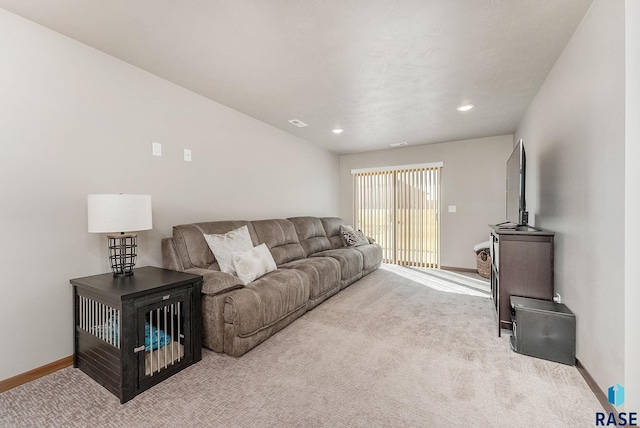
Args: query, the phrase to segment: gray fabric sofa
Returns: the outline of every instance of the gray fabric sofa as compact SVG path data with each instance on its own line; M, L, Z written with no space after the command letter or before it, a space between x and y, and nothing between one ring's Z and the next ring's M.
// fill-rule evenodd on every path
M173 226L173 237L162 239L163 268L171 269L202 275L203 345L217 352L223 352L232 356L240 356L268 338L306 312L380 266L382 258L382 248L376 242L354 247L344 247L339 228L344 223L341 218L293 217L295 218L251 221L216 221ZM213 234L223 234L245 225L248 227L251 238L254 245L266 244L278 268L246 285L235 276L222 272L202 233Z

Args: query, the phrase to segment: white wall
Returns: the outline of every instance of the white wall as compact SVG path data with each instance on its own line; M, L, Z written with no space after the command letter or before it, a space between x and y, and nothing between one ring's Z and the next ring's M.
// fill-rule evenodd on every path
M506 162L513 149L513 135L501 136L400 148L340 156L340 216L349 222L353 222L353 180L350 171L353 169L444 161L441 178L441 265L447 267L476 269L476 256L472 246L478 243L488 240L489 234L488 224L494 224L505 220L505 208ZM448 213L448 205L455 205L458 210L454 213Z
M86 195L90 193L143 193L152 195L154 230L139 233L139 265L161 265L160 239L171 234L171 225L206 220L274 218L297 215L338 215L338 156L170 83L116 59L0 9L0 119L0 223L3 228L0 241L0 262L2 273L2 298L0 302L0 342L4 351L0 357L0 381L72 354L72 294L68 279L110 271L106 257L106 236L87 233ZM151 156L151 141L162 143L163 157ZM182 161L182 148L191 148L194 160L190 163Z
M624 382L625 322L624 314L625 218L625 109L624 0L595 0L523 118L515 136L524 139L527 150L527 186L528 208L536 225L556 232L555 259L555 287L577 318L577 357L603 390L616 383Z
M627 43L625 48L626 70L626 125L625 208L625 327L625 375L626 401L625 408L629 411L640 412L640 313L638 306L640 295L640 226L638 219L640 212L640 192L638 188L640 180L640 117L640 49L640 4L637 0L625 0L625 30Z

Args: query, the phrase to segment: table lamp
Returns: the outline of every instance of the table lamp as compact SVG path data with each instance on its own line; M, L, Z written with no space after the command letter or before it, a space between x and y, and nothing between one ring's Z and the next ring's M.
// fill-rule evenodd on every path
M108 233L109 260L114 276L121 276L132 275L136 260L137 234L128 232L140 231L152 229L152 207L150 195L119 194L91 194L87 196L88 218L88 233Z

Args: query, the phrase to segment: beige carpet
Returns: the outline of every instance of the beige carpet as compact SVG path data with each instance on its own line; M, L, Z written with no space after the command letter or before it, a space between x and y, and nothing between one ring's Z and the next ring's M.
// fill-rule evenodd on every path
M115 397L77 369L68 368L4 393L0 395L0 427L63 426L93 427L180 426L239 427L586 427L594 425L595 413L603 409L575 368L517 354L510 350L508 337L498 338L491 301L485 297L464 294L465 289L482 289L482 282L456 281L456 276L442 280L415 270L383 267L330 299L239 359L205 350L201 361L123 405Z

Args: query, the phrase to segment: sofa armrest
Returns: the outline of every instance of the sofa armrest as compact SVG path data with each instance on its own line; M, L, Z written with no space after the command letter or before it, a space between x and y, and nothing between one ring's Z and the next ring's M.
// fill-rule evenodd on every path
M162 267L166 269L174 270L179 271L185 271L184 267L177 253L175 246L175 242L173 238L164 238L161 240L162 256Z
M240 279L230 274L219 271L200 268L190 268L184 272L203 276L202 294L215 295L230 291L234 289L242 288L245 286Z

